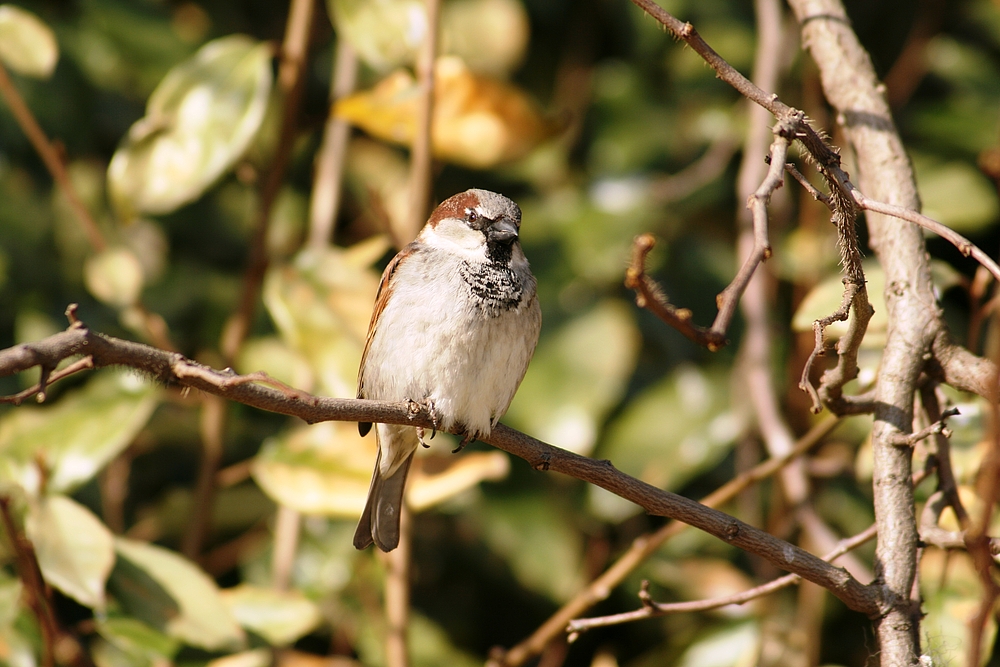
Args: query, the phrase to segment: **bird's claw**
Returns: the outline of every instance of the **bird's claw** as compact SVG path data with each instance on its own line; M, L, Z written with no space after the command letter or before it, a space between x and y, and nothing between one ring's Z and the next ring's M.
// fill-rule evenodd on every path
M459 443L457 447L452 451L453 454L461 452L467 445L477 439L478 435L477 433L464 432L462 439Z

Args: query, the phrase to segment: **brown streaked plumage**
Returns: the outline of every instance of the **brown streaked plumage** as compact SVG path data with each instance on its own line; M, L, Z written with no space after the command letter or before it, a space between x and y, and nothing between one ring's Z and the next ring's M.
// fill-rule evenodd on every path
M416 240L401 250L385 269L377 295L359 372L358 397L378 400L419 402L429 409L442 430L465 432L464 442L488 434L507 409L526 370L538 339L541 319L535 281L518 241L521 213L516 204L502 195L482 190L470 190L451 197L436 208ZM399 520L406 477L419 441L414 427L375 424L378 455L366 504L353 541L359 550L374 543L385 552L397 547L399 537ZM373 428L369 422L358 424L362 436Z

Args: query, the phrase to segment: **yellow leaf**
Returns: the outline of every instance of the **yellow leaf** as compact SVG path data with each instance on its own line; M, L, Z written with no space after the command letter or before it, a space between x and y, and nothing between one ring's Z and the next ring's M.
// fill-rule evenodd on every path
M530 98L517 87L491 77L474 73L456 56L438 58L435 68L435 100L432 124L432 147L435 157L469 167L483 169L521 158L558 130L556 124L546 119ZM398 70L384 79L372 89L354 94L336 103L335 113L380 139L409 146L413 141L419 93L417 83L408 70Z

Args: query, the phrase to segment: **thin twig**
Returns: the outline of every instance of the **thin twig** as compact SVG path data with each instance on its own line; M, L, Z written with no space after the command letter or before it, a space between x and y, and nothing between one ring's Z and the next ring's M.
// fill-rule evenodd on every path
M316 156L312 196L310 203L308 247L318 251L330 243L340 205L343 188L344 167L351 130L350 123L330 112L325 125L322 144ZM335 102L353 92L356 84L358 61L355 50L345 38L341 37L337 40L331 86L330 101L331 111Z
M282 505L278 509L276 514L274 532L274 542L271 566L272 580L272 586L278 590L287 590L290 586L293 567L300 537L302 518L299 512L289 507Z
M0 521L8 538L20 579L24 586L23 591L25 601L37 620L42 637L42 667L52 667L56 664L69 664L78 667L92 667L92 663L76 637L64 630L55 613L49 589L42 576L33 545L18 527L14 520L11 509L11 499L5 495L0 495Z
M272 209L279 193L289 164L297 130L298 113L304 88L310 30L315 0L293 0L289 9L289 16L280 56L278 85L283 95L281 130L275 153L265 175L256 212L255 231L252 239L237 310L225 326L220 343L221 352L227 363L232 363L248 333L256 311L260 288L269 264L267 239Z
M70 180L66 167L60 153L48 138L21 96L2 63L0 63L0 92L22 130L28 138L76 215L92 248L99 253L107 248L107 244L95 220L78 195Z
M387 667L406 667L410 666L408 633L410 612L410 569L412 558L412 514L404 501L401 508L400 519L400 542L395 550L379 555L386 567L385 586L385 615L386 619L385 648Z
M948 241L966 257L971 256L990 272L994 279L1000 281L1000 266L987 254L977 246L960 234L943 224L927 216L907 208L878 201L866 196L849 181L845 181L845 186L860 209L879 213L908 221L936 234Z
M310 423L327 420L362 421L419 426L433 428L434 422L424 409L415 414L409 404L350 399L288 396L277 390L255 383L228 384L235 372L214 370L176 354L95 333L78 323L67 330L36 343L24 344L0 351L0 377L25 370L40 363L53 363L86 349L93 358L95 366L122 365L136 368L166 384L187 386L266 410L299 417ZM761 556L780 568L792 571L828 589L852 609L871 615L879 615L882 602L870 587L864 586L844 571L833 567L805 551L721 512L643 482L619 471L608 461L599 461L554 447L503 425L497 425L486 442L525 460L537 470L559 472L596 485L639 505L651 514L681 520L737 547ZM453 429L459 431L464 427L457 423Z
M655 245L655 239L652 234L646 233L636 237L633 244L631 264L627 270L624 283L627 288L636 291L636 302L639 307L647 309L667 324L676 329L691 340L713 351L720 349L727 343L725 337L692 323L692 314L690 310L675 307L669 303L660 286L646 274L645 264L647 256Z
M800 583L802 579L798 575L789 574L759 586L726 597L677 603L658 603L649 596L648 583L644 581L639 596L643 606L638 610L605 616L573 620L565 628L572 642L580 633L599 627L604 627L677 613L699 612L712 610L732 605L741 605L786 587ZM830 562L874 538L877 534L876 526L872 525L864 531L842 541L831 551L821 558L826 561Z
M893 434L897 437L890 437L889 441L896 445L912 447L922 440L926 439L933 435L941 435L946 438L950 437L952 433L947 427L946 420L950 417L959 414L958 408L950 408L944 412L939 420L920 430L909 434Z
M675 521L665 525L651 535L644 535L634 540L628 550L609 568L548 619L527 638L507 651L497 648L492 651L488 665L494 666L517 667L538 654L554 639L562 635L568 622L610 595L611 591L642 563L665 543L688 528L687 524ZM718 507L726 503L750 486L772 475L813 447L828 434L841 422L838 417L830 416L817 424L798 440L792 449L782 456L771 458L742 473L699 501L707 507Z
M297 128L298 112L304 88L310 30L315 0L293 0L290 6L278 69L278 86L283 94L284 105L279 141L261 189L254 234L249 251L248 265L244 274L239 307L224 328L220 342L221 354L228 364L233 363L247 335L256 312L260 289L270 261L267 248L267 238L272 210L289 164ZM194 500L194 512L183 541L183 552L192 559L198 558L212 512L216 473L221 461L223 435L225 428L225 404L208 397L202 407L201 428L203 450Z
M416 236L425 223L431 198L432 180L431 170L432 166L433 139L432 135L435 82L435 62L437 53L441 5L441 0L425 0L427 19L427 32L419 53L416 70L419 93L414 139L411 151L410 182L410 209L407 218L407 242Z
M27 397L35 396L38 403L42 403L47 399L46 389L59 380L84 370L93 370L92 358L88 357L83 357L61 370L50 373L46 379L46 383L40 382L14 395L0 397L0 404L8 403L19 406Z
M760 263L770 258L772 251L769 241L767 207L773 192L783 185L783 166L789 145L789 139L784 129L777 128L770 150L770 164L767 174L757 189L748 197L747 206L751 211L753 223L753 247L734 279L716 298L719 310L711 328L712 332L721 337L727 331L734 315L739 301Z

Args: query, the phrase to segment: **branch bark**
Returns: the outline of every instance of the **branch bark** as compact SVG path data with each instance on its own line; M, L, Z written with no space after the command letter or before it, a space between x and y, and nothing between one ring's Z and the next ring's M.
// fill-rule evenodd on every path
M0 378L38 365L53 367L62 359L80 354L91 356L95 368L116 365L132 367L164 384L194 388L261 409L297 417L311 423L328 420L381 422L434 428L434 423L424 409L416 412L406 403L316 397L271 381L277 388L256 383L268 380L261 374L241 377L230 370L217 371L177 354L93 332L78 320L65 331L35 343L23 344L0 351ZM850 608L875 618L883 612L878 590L859 583L850 574L797 547L719 511L638 480L617 470L610 461L592 459L558 448L500 424L485 442L527 461L536 470L558 472L594 484L638 505L651 514L676 519L709 533L734 546L759 555L778 567L827 588Z
M919 653L919 604L911 598L916 568L917 533L911 477L911 449L893 444L894 437L912 431L914 393L924 358L941 326L934 296L923 237L919 228L871 211L867 215L871 244L886 273L886 304L888 311L888 334L876 390L873 434L874 456L874 500L879 537L876 552L876 576L889 612L876 623L882 665L905 666L917 664ZM920 205L911 167L870 59L852 29L840 0L789 0L802 29L803 42L819 68L825 95L838 112L838 119L856 155L861 187L875 199L916 211Z

